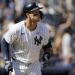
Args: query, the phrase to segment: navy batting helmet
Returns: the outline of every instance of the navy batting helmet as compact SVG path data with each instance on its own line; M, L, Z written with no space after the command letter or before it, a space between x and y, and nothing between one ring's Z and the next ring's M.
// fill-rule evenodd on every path
M42 7L40 7L36 4L38 3L32 2L34 3L26 4L28 5L24 6L23 12L24 10L24 13L30 12L40 9L42 9Z

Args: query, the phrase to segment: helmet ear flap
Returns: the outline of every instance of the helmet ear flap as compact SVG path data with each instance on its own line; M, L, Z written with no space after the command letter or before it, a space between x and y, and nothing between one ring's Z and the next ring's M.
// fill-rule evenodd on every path
M43 19L43 15L42 11L39 11L40 15L40 18Z

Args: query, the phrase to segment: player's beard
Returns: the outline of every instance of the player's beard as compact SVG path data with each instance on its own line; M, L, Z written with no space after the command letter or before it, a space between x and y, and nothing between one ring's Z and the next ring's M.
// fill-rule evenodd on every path
M37 26L37 21L32 21L32 23L29 27L30 30L35 30Z
M33 20L33 21L37 22L40 21L40 16L38 15L34 17Z
M36 29L37 25L37 21L36 20L28 19L25 23L26 27L30 30L32 31L32 30Z

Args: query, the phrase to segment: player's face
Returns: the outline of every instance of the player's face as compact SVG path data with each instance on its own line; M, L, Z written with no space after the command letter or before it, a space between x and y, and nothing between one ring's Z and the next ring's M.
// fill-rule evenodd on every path
M28 16L33 20L38 22L40 19L40 15L39 10L34 11L30 12L29 12Z

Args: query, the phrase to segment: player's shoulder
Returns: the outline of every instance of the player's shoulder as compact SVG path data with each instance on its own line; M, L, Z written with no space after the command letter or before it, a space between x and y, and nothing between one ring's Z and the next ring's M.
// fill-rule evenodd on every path
M21 21L21 22L16 23L9 27L11 28L8 29L16 31L20 31L23 26L24 22L25 21Z
M14 25L16 28L20 28L24 25L24 21L20 21L22 22L19 22Z
M49 31L46 25L48 24L46 23L41 22L37 23L39 24L40 31L41 30L44 32L48 32Z

